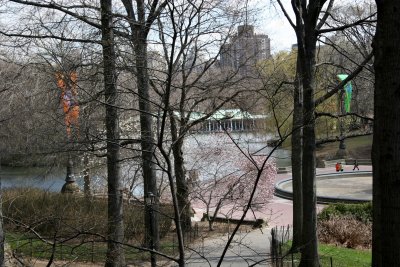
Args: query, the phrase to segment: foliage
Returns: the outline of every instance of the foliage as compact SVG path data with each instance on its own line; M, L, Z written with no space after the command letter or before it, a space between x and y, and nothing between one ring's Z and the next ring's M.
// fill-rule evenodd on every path
M364 223L368 223L372 222L372 202L360 204L346 204L342 203L332 204L322 210L322 212L318 215L318 219L321 221L329 220L335 217L352 217L357 220Z
M296 69L295 71L296 64L297 52L293 50L289 52L282 51L276 54L271 58L259 64L259 68L261 73L261 78L263 86L261 93L266 100L268 113L271 114L273 119L267 121L267 129L270 131L274 131L278 128L279 133L283 135L288 132L291 125L291 112L293 108L293 95L292 90Z
M107 229L107 204L106 199L98 198L94 197L90 198L86 198L81 195L70 195L46 192L38 189L18 188L20 189L11 189L3 191L3 214L5 218L5 226L7 231L16 232L29 232L28 227L42 236L47 238L55 236L70 237L77 235L84 236L96 235L105 236ZM143 205L138 202L137 205L125 203L125 207L124 222L126 239L131 240L142 241L144 228L143 221ZM168 232L171 226L171 220L169 216L172 214L172 207L168 205L161 207L162 213L160 216L160 234L163 236Z

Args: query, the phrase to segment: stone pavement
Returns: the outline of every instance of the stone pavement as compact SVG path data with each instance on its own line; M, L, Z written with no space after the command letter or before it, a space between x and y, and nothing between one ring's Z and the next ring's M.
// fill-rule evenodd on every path
M270 234L269 230L264 228L265 229L258 229L247 233L243 232L238 232L235 236L234 240L228 250L221 265L226 267L230 266L235 267L248 266L256 264L259 266L268 266L268 262L266 261L269 257L269 240ZM191 249L187 254L187 266L193 267L216 266L218 262L229 237L228 234L220 237L211 239L207 239L192 245L191 244Z

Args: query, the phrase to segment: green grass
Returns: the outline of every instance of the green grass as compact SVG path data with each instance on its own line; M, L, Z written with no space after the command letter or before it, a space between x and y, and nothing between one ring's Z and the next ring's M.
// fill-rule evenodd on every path
M345 139L346 148L349 149L355 149L362 146L368 146L372 145L372 135L366 135L368 136L363 136L353 137ZM324 144L321 149L337 149L339 145L339 143L337 140L336 142L332 142Z
M319 244L319 252L321 259L322 266L330 266L330 257L333 261L333 266L338 267L356 267L371 266L371 251L367 250L361 250L351 249L340 247L334 246L336 245Z
M372 255L370 250L361 250L338 247L334 245L323 244L319 244L319 250L320 262L322 267L330 267L332 262L332 267L367 267L371 266ZM300 252L293 255L295 265L298 264L300 259ZM291 245L290 241L285 244L283 250L288 250ZM285 257L285 262L291 262L291 254Z
M345 139L346 149L348 153L350 158L370 158L371 149L372 145L372 135L365 136L353 137ZM318 156L323 156L323 158L327 157L331 157L336 154L339 147L339 142L333 142L329 143L326 143L318 147L316 151Z

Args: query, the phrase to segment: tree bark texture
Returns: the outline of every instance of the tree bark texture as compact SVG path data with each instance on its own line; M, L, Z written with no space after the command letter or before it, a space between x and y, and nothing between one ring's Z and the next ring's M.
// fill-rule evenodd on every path
M0 178L0 267L4 267L5 265L5 261L4 263L5 257L5 234L3 225L3 221L2 204L3 206L2 197L2 190L1 175ZM1 156L0 158L0 171L1 169Z
M144 193L146 198L151 194L156 196L156 201L151 207L147 205L145 207L145 225L148 226L153 225L153 227L146 227L146 237L147 246L153 246L153 249L158 249L159 240L158 209L158 197L156 175L153 157L154 157L155 146L153 128L153 120L151 110L149 88L149 81L147 61L147 34L145 30L138 30L134 41L135 47L136 66L139 101L140 117L141 139L141 153L144 184Z
M400 0L376 0L378 13L378 18L376 34L373 45L375 58L374 66L375 70L374 117L374 129L372 154L373 174L373 234L372 257L372 266L376 267L391 266L398 266L400 262L400 182L400 67L400 52L399 48L400 36Z
M119 158L119 137L118 116L116 104L117 97L116 78L115 59L116 59L114 43L114 38L112 16L112 0L101 0L102 45L103 51L104 76L105 92L106 114L106 119L107 163L108 195L108 214L107 253L105 266L110 267L116 267L125 266L125 261L123 248L121 244L124 242L123 209L123 197L121 187L121 182Z
M315 267L319 267L317 230L316 194L316 176L315 169L316 165L315 148L315 123L314 110L315 106L314 97L314 79L313 75L315 66L315 50L310 49L307 54L303 67L309 67L303 71L303 86L304 90L303 101L304 108L303 113L303 120L304 124L303 129L302 164L302 182L303 210L302 239L303 245L300 266ZM314 63L309 64L309 60L314 61Z
M302 234L302 243L300 267L319 267L317 228L316 195L316 175L315 171L316 163L315 151L316 147L315 142L315 98L314 100L315 88L316 49L317 35L316 30L318 17L324 1L313 0L308 2L308 7L305 3L308 1L300 1L292 2L296 17L296 25L295 29L298 45L298 77L303 89L303 95L302 99L303 103L303 121L302 166L302 185L303 211Z
M302 243L303 206L302 193L302 98L302 85L299 79L299 71L301 74L299 61L297 58L297 73L295 79L295 83L293 95L294 99L293 122L293 129L291 138L292 152L291 156L292 166L293 195L293 233L292 250L297 250Z
M181 221L182 231L185 236L187 231L191 230L191 217L190 215L191 211L189 197L189 190L186 177L186 170L184 166L183 149L183 138L178 139L177 128L177 124L172 114L171 114L170 118L171 124L172 148L174 159L174 167L176 183L177 193L177 197L179 209L181 216Z

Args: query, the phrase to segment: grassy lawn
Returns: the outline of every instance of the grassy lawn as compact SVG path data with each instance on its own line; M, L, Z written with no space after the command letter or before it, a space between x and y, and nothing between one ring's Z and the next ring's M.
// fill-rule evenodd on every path
M335 246L336 245L319 244L319 251L321 266L324 267L367 267L371 266L371 259L372 255L370 250L362 250L352 249ZM294 254L294 262L298 263L300 258L300 254ZM285 262L291 262L291 255L287 255ZM284 247L290 248L290 242Z
M372 143L372 135L368 135L366 136L362 136L349 138L345 140L346 150L348 151L349 157L361 159L370 158ZM330 156L335 155L339 147L339 142L333 142L331 143L326 143L317 148L317 156L322 157Z
M340 247L333 245L319 244L319 248L322 264L322 266L330 266L330 258L332 258L333 266L338 267L356 267L371 266L371 250L361 250L351 249Z

